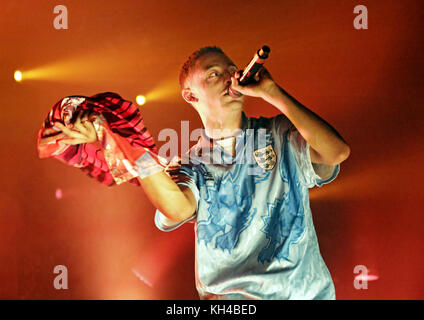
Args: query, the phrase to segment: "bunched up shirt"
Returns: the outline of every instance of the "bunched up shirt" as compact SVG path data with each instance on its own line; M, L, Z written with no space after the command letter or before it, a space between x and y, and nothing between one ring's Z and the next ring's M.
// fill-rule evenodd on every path
M201 299L336 299L333 281L320 253L309 202L309 188L331 182L339 174L340 167L311 163L309 145L286 117L282 114L271 118L247 118L243 112L241 130L236 139L234 156L216 141L208 138L204 131L195 146L175 164L169 167L168 173L179 185L190 187L198 203L196 212L191 218L179 223L174 223L158 210L155 216L156 226L163 231L172 231L190 220L195 224L195 260L196 286Z

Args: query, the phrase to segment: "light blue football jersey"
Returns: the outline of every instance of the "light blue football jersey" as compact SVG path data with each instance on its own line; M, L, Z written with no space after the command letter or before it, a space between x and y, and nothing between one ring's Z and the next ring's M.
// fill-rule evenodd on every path
M201 299L335 299L335 289L330 273L321 256L313 222L309 201L309 188L331 182L339 174L340 166L316 165L311 163L308 144L286 117L282 114L272 118L247 118L243 112L241 132L236 139L236 153L234 158L217 143L207 137L204 131L195 146L182 158L177 166L167 172L180 185L189 186L197 201L196 215L180 223L173 223L157 210L154 221L161 231L172 231L188 221L194 222L195 234L195 260L196 286Z

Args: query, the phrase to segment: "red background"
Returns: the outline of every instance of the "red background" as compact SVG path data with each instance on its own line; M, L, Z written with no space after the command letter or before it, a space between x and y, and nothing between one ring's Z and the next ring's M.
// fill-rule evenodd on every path
M180 132L180 120L189 120L191 130L203 126L193 108L183 101L178 91L178 74L180 66L191 52L204 45L219 45L240 68L249 62L255 50L265 43L271 47L271 56L267 66L276 81L291 94L334 126L351 146L351 157L342 164L340 176L331 184L311 192L311 205L321 251L335 282L337 299L424 299L422 180L423 141L422 34L424 20L423 1L305 1L87 1L61 1L68 9L68 30L56 30L53 26L55 1L2 1L0 68L1 143L0 224L0 299L198 299L194 283L194 243L193 224L188 224L171 233L160 232L153 224L154 209L140 188L130 185L106 188L77 170L52 159L37 159L36 134L45 116L54 103L62 97L75 94L90 95L104 91L113 91L134 102L136 94L144 94L151 98L141 109L146 124L156 139L161 128L172 128ZM368 290L356 290L353 285L355 265L364 265L380 279L368 283ZM259 100L248 99L245 110L248 116L274 116L279 111ZM69 290L56 290L53 286L53 267L65 264L69 275ZM369 30L355 30L353 8L359 4L368 6ZM18 83L13 80L13 72L18 69L25 72L38 70L34 78ZM138 279L132 270L136 271L152 283L151 287ZM64 194L59 201L54 195L59 187Z

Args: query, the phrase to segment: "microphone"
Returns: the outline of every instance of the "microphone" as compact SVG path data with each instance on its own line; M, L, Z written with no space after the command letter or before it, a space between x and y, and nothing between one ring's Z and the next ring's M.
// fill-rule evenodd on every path
M239 85L247 85L255 82L254 78L256 74L263 65L265 61L268 57L270 52L270 48L265 45L258 50L249 64L243 71L242 75L238 80ZM230 90L233 94L237 96L243 95L235 90L233 90L230 85Z
M270 52L270 48L267 46L262 46L262 48L258 50L249 64L244 70L241 77L238 80L239 84L242 85L246 85L251 83L254 82L254 78L256 74L263 65L265 61L268 57Z

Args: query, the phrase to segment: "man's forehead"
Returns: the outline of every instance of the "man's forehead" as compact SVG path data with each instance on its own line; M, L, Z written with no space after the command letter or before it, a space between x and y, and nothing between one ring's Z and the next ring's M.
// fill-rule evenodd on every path
M205 54L199 58L196 62L194 70L195 69L200 70L200 71L204 71L212 67L216 66L220 66L235 65L225 54L215 52L211 52L206 54Z

